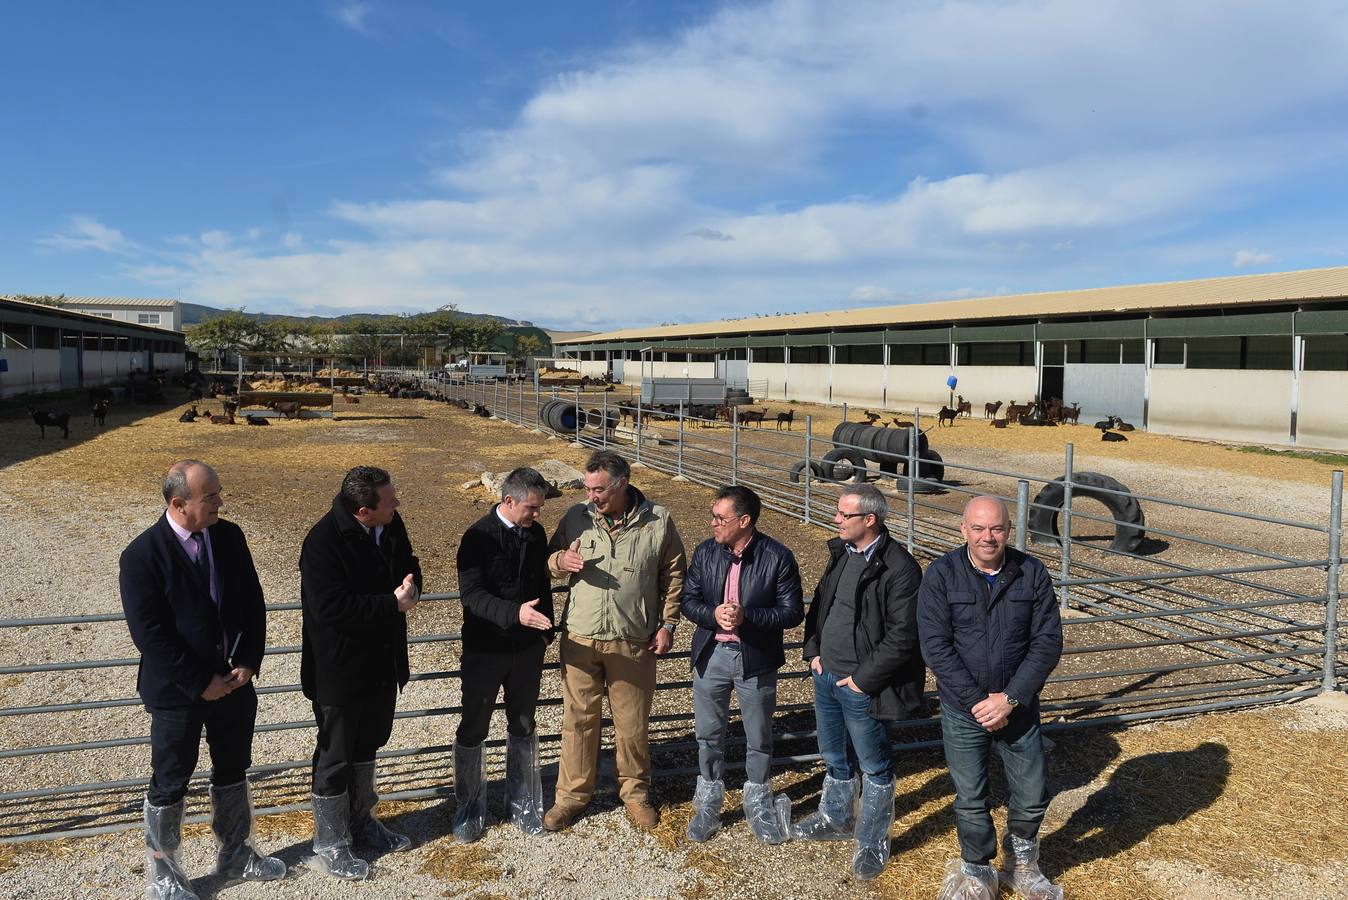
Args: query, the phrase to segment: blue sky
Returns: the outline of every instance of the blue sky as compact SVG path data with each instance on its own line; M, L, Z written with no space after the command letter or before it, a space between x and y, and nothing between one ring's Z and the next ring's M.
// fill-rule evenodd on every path
M49 1L0 8L0 293L157 296L265 312L421 311L449 303L562 328L594 329L1348 264L1348 2L1073 0L766 2L356 2L114 3Z

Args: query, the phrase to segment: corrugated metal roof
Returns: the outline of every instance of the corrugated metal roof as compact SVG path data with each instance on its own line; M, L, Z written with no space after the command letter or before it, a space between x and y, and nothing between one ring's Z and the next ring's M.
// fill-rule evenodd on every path
M111 297L64 297L62 301L63 306L93 305L131 308L138 307L165 307L174 305L180 302L172 298L133 298Z
M615 340L645 340L742 334L794 332L894 325L916 325L992 319L1029 319L1073 315L1110 314L1280 303L1348 298L1348 266L1289 272L1003 296L717 321L674 326L625 329L563 340L556 343L586 343Z
M167 329L152 325L145 325L117 320L80 311L62 306L58 307L24 301L12 296L0 296L0 305L5 305L15 309L44 313L63 318L98 323L119 328L130 328L146 332L147 334L184 336L184 332Z

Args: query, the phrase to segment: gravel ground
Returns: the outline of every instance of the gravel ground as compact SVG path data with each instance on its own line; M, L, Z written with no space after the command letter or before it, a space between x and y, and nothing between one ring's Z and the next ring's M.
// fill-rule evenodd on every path
M176 426L176 409L147 418L115 410L107 432L61 445L6 428L0 438L0 618L118 611L115 560L126 543L159 515L156 479L172 458L196 454L217 464L225 484L226 516L246 528L269 602L297 597L295 562L303 531L323 512L345 467L371 459L393 470L431 591L453 590L452 556L461 530L490 507L484 490L458 487L486 469L498 471L527 460L553 457L577 464L582 450L421 401L402 403L368 398L360 416L337 422L278 423L268 430ZM305 815L268 817L264 845L295 867L282 885L226 885L208 877L197 882L203 896L332 896L785 897L908 896L894 881L867 888L845 878L850 852L844 845L761 848L736 815L723 833L703 848L678 839L692 789L685 778L656 784L671 823L654 836L634 832L608 791L570 834L525 842L506 827L492 828L482 843L466 850L446 842L447 804L436 801L397 804L395 824L418 840L414 852L378 860L372 884L338 884L301 867L309 833ZM132 896L138 892L138 837L126 833L8 850L0 846L0 896L29 898ZM1315 521L1322 518L1328 493L1309 476L1288 477L1276 485L1277 509L1270 511L1267 475L1214 468L1218 453L1189 459L1191 444L1172 440L1175 478L1150 461L1118 459L1111 471L1135 489ZM122 623L0 630L0 657L6 665L135 656ZM147 774L148 751L134 747L8 759L0 770L0 791ZM133 704L119 709L46 714L0 732L0 748L144 735L149 721ZM135 680L131 667L56 674L0 676L0 706L129 697ZM135 819L138 792L0 807L0 834ZM708 492L645 469L634 480L674 511L690 547L703 536ZM798 549L806 587L816 583L824 561L822 532L770 513L763 527ZM390 750L449 744L456 716L437 714L399 721ZM436 786L449 782L443 755L384 766L385 789ZM972 465L1053 471L1054 450L1025 447L1010 461L1003 449L968 447L959 458ZM312 730L259 734L256 763L305 759L312 750ZM444 679L412 683L400 704L401 709L441 709L457 704L457 682ZM687 690L662 693L655 710L677 717L653 728L656 744L688 740ZM1264 895L1285 895L1277 886L1325 886L1344 883L1334 869L1307 865L1263 883ZM780 783L801 815L813 807L819 776L807 765L782 772ZM457 629L457 603L426 604L412 617L414 634L435 634ZM304 721L311 712L297 692L265 697L260 722ZM291 802L304 796L302 772L259 779L259 801ZM414 645L413 672L447 671L458 665L452 644ZM269 656L259 685L266 688L298 682L298 654ZM212 840L198 828L183 844L188 872L208 871ZM269 644L297 644L299 613L281 612L269 617ZM1189 888L1216 891L1147 896L1223 896L1220 872L1198 872ZM1184 862L1157 858L1145 875L1157 884L1176 883ZM940 865L912 872L917 895L934 893ZM1295 719L1308 732L1338 727L1332 711ZM782 682L782 703L806 701L803 681ZM556 731L561 712L551 705L540 709L540 731ZM681 749L656 757L663 766L691 764L695 754ZM686 660L663 662L662 679L687 679ZM543 521L550 529L574 496L549 502ZM555 673L545 673L544 697L558 694ZM675 649L686 649L689 633L683 628ZM1057 814L1070 816L1071 792ZM555 745L544 744L544 761L551 761Z

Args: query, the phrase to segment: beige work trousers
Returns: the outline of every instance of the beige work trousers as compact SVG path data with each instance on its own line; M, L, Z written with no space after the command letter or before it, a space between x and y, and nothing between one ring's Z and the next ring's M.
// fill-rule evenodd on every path
M602 699L606 689L615 732L616 768L620 798L626 803L648 801L651 777L648 725L652 699L656 686L656 656L645 644L619 640L598 640L562 633L559 644L559 656L562 668L564 707L560 761L555 803L562 807L581 808L588 804L595 790L601 730Z

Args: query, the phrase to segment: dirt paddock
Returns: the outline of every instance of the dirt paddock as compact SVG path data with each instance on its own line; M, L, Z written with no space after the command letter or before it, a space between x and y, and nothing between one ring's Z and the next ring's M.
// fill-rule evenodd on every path
M549 458L580 464L586 452L567 443L437 403L369 397L332 420L273 420L269 428L178 423L179 407L154 411L115 407L102 431L77 414L68 440L40 438L29 420L0 421L0 618L117 612L116 565L121 548L159 514L158 478L173 459L196 456L216 466L225 487L225 515L246 529L270 603L298 597L297 549L306 529L327 509L344 470L372 463L392 471L430 591L452 591L458 537L492 502L477 476ZM1348 715L1330 703L1313 702L1125 727L1059 732L1051 758L1054 799L1043 834L1045 866L1073 897L1348 897L1348 786L1339 772L1348 744ZM370 884L338 885L301 866L311 822L300 812L263 818L258 835L296 869L279 887L197 881L203 896L744 897L932 897L945 860L956 854L949 782L938 750L901 753L892 862L869 886L849 881L847 845L762 847L753 841L730 793L724 832L700 847L683 839L692 787L687 776L656 780L665 820L652 835L634 832L609 789L571 833L525 841L506 826L493 826L480 844L460 848L446 838L452 799L388 803L395 826L415 836L416 850L379 859ZM1329 467L1312 460L1244 453L1228 447L1135 433L1126 444L1101 445L1090 427L993 429L973 418L928 435L947 460L984 468L1061 474L1062 445L1077 440L1077 468L1111 472L1135 489L1207 504L1321 523L1328 513ZM0 848L0 895L32 898L130 896L138 891L139 839L132 833ZM6 666L134 656L124 625L109 623L0 629L0 656ZM144 776L149 771L144 747L116 747L8 759L0 769L0 791ZM135 820L139 793L130 789L50 801L9 801L0 807L0 836ZM0 744L5 749L146 734L147 716L133 706L8 718ZM133 668L0 676L0 707L129 698L135 685ZM452 738L457 679L434 678L410 684L399 708L432 713L399 720L389 750L444 747ZM706 536L710 491L643 468L633 478L653 499L670 507L689 547ZM689 693L678 687L659 696L653 736L660 768L693 766ZM808 591L823 570L825 532L769 511L761 526L796 549ZM384 767L386 790L447 785L448 755L437 751L396 759ZM312 730L259 733L255 764L303 760L312 750ZM813 809L821 780L817 765L796 763L775 775L798 816ZM308 786L302 769L258 778L258 804L300 802ZM412 615L412 632L420 636L453 633L460 623L457 603L426 603ZM265 694L259 724L305 721L311 713L298 693ZM413 646L414 673L446 672L457 666L457 645L440 642ZM298 654L270 656L260 680L263 690L297 682ZM197 826L183 844L189 873L207 872L213 841ZM269 617L269 645L297 645L299 614L279 611ZM808 704L804 681L783 679L781 704ZM661 680L687 682L687 660L673 658L661 665ZM548 501L542 521L550 529L578 493ZM791 446L770 427L743 440L765 446ZM829 434L839 411L814 408L816 433ZM560 714L555 704L540 709L540 731L556 732ZM782 732L813 727L807 713L787 713ZM810 753L813 742L782 740L779 754ZM1293 548L1313 559L1321 535ZM557 697L556 676L548 672L542 694ZM679 632L675 650L688 649L687 627ZM981 476L971 472L960 479L981 490ZM500 815L499 782L493 792L493 813Z

